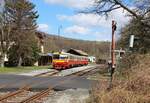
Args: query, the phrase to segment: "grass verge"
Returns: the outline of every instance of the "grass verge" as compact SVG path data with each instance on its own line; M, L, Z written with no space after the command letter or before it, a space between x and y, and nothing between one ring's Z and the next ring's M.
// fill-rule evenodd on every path
M31 66L29 67L7 67L1 68L0 66L0 71L1 75L3 73L18 73L29 72L34 70L47 69L52 68L52 66Z

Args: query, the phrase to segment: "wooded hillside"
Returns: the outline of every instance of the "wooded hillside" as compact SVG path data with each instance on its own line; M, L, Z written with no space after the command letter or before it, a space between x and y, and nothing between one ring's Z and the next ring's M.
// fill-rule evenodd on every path
M78 49L82 50L86 52L90 55L95 56L98 58L100 58L104 59L109 57L109 44L110 46L109 42L105 42L93 41L79 40L68 38L57 36L46 34L45 34L46 36L44 40L45 53L46 52L51 52L56 51L67 50L71 48Z

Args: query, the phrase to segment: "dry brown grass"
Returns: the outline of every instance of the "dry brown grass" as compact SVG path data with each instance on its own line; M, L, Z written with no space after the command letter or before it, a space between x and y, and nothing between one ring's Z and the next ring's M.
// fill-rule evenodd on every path
M107 90L108 85L107 82L108 81L100 81L100 83L96 86L95 87L92 92L91 99L89 103L150 103L150 55L139 55L138 58L139 60L137 64L131 67L131 69L128 69L126 74L126 78L127 77L125 81L119 80L116 76L114 77L118 79L116 79L114 80L113 85L114 85L112 90L110 91Z

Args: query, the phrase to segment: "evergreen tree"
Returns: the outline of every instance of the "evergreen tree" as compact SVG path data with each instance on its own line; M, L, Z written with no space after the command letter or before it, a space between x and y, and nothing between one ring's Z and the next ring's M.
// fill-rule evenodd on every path
M15 55L18 55L13 57L17 57L16 59L18 63L18 66L20 66L28 59L26 58L31 58L33 53L35 49L33 49L36 47L37 49L37 41L35 36L35 32L37 27L36 20L38 17L37 12L35 10L35 5L33 4L28 0L6 0L7 9L9 13L8 14L10 15L8 15L11 19L13 23L13 30L11 31L12 35L11 39L16 43L12 46L15 47L15 51L14 49L11 49L13 53L9 53L11 54L15 53ZM33 47L33 46L36 46L34 48Z

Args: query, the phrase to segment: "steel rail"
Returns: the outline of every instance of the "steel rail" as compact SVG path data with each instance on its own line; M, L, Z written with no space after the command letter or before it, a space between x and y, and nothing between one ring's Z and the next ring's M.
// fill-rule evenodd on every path
M49 88L46 90L44 90L26 99L18 103L30 103L28 102L32 101L43 98L46 94L47 95L50 91L52 91L55 86L53 88ZM25 87L23 88L22 88L14 92L8 93L10 94L4 95L4 96L0 98L0 101L2 101L6 99L10 98L23 92L26 90L29 90L29 88ZM69 75L73 75L72 78L75 76L79 76L84 75L84 74L93 70L97 68L97 66L92 69L90 68L74 73ZM56 86L66 82L68 80L65 80L60 83L56 85ZM68 74L67 76L69 76Z
M20 102L18 103L36 103L34 101L42 98L49 94L49 92L53 90L53 88L62 84L63 84L69 80L77 76L77 75L81 75L94 69L98 67L93 67L93 69L89 68L82 71L82 74L80 70L78 73L79 74L74 75L69 78L62 81L58 84L54 85L56 86L50 87L49 88L38 93L28 98L27 98ZM83 73L83 71L84 71L84 72Z
M52 76L60 72L58 71L49 71L47 72L41 73L34 76L34 77L38 77L43 76L47 74L49 75L46 76ZM50 72L52 74L49 74Z
M50 93L50 90L51 92L53 88L49 87L51 88L49 88L46 90L44 90L26 99L18 103L30 103L32 101L40 99L44 97Z
M18 90L14 92L11 92L1 97L0 96L0 101L3 101L17 95L23 93L25 91L29 90L31 88L28 86L24 86L26 87L21 88Z
M90 71L88 71L84 74L80 76L88 77L86 76L94 74L97 72L101 71L101 69L99 68L106 68L106 66L104 65L99 65L99 66L96 67ZM102 67L98 67L100 66Z
M92 69L90 68L85 69L71 74L65 75L68 76L72 76L73 75L77 76L81 76L97 68L98 67L93 67Z
M9 85L13 85L12 84L14 82L17 82L18 80L14 81L13 81L12 83L10 82L9 84L0 86L0 90L1 89L8 87ZM25 80L26 82L32 80L30 79L22 79L23 83L22 81L23 84ZM53 75L47 75L50 76L54 75L60 72L55 72L53 73L51 74ZM34 76L33 75L33 80L34 78L35 77L35 78L40 76L36 75ZM39 73L39 75L40 75L40 74ZM71 74L70 73L70 75L71 75Z
M79 76L83 76L83 75L96 69L98 68L91 68L93 69L89 69L78 74L76 75Z

